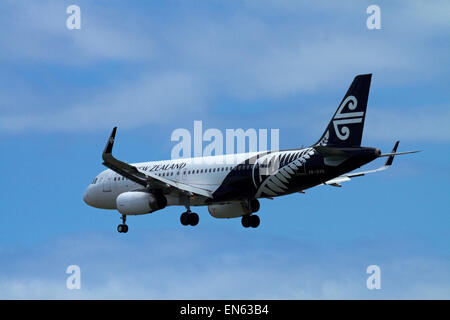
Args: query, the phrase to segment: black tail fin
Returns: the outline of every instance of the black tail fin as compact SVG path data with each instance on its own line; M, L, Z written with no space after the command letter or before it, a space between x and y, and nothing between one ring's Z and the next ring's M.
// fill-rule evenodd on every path
M325 131L320 139L315 145L330 146L360 146L362 137L366 110L370 86L372 74L365 74L356 76Z

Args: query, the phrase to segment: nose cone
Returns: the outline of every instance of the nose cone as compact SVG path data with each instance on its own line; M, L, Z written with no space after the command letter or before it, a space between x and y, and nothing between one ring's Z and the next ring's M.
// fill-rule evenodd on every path
M86 204L90 206L92 206L92 199L90 199L89 197L91 186L89 186L85 191L83 197L83 199ZM92 198L92 196L90 197Z

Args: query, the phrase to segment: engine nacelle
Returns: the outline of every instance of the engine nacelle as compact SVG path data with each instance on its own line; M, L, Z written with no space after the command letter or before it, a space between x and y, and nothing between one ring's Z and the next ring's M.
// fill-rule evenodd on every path
M116 200L117 209L121 214L132 215L136 215L150 213L164 208L167 204L167 200L165 196L161 194L157 194L157 195L145 192L139 191L133 191L129 192L126 192L119 195Z
M211 216L218 218L234 218L242 216L247 214L254 213L258 211L260 207L259 200L255 199L249 202L245 201L237 202L232 202L221 204L213 204L208 206L208 210Z

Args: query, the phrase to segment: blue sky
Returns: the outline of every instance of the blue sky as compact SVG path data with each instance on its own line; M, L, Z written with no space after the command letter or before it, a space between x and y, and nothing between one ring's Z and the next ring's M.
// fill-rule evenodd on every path
M264 298L311 299L450 298L450 235L449 228L450 130L449 55L450 9L448 1L371 2L367 1L245 1L40 1L2 1L0 13L0 154L2 205L0 219L0 298ZM204 128L275 128L280 130L280 148L293 148L317 141L356 73L373 73L363 144L389 151L397 139L401 141L399 150L422 149L422 153L396 158L391 170L347 182L343 188L322 187L260 203L261 227L250 230L241 228L239 219L214 220L204 208L199 208L200 222L196 228L185 228L178 222L182 208L170 208L148 215L128 218L129 234L117 234L118 213L90 208L81 201L84 189L102 168L100 155L112 126L119 126L115 150L117 157L132 162L169 158L174 143L169 140L173 129L182 128L193 129L193 120L202 120ZM66 7L72 4L81 6L82 30L66 30ZM67 265L79 264L82 274L82 290L66 290ZM381 266L382 290L366 289L366 267L373 264ZM374 3L380 5L382 30L366 29L366 7ZM367 167L382 165L381 160Z

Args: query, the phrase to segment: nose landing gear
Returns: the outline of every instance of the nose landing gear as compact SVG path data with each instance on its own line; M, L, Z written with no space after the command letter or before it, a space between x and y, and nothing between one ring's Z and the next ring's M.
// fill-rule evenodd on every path
M128 226L126 224L126 215L123 214L121 218L123 222L123 223L118 225L117 229L119 233L127 233L128 231Z

